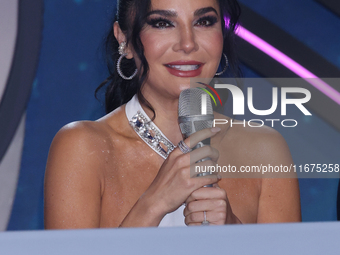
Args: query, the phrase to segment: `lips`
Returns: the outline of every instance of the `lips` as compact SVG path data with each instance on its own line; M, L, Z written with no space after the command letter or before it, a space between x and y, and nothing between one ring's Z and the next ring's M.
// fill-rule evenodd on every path
M186 77L184 78L191 77L195 77L200 75L201 74L204 63L195 61L178 61L174 62L168 63L164 65L166 67L170 74L174 75L178 77Z

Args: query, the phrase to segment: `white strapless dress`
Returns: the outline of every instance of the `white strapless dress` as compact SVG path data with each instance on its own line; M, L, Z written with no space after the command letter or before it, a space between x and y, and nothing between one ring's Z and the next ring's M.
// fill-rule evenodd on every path
M183 214L183 211L185 207L186 206L182 205L175 211L166 215L165 216L162 220L159 225L159 227L173 227L186 226L185 222L184 221L185 218Z

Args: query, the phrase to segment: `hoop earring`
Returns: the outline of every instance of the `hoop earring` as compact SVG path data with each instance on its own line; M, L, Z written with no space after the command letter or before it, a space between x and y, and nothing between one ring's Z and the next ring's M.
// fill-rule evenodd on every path
M229 65L229 62L227 57L223 52L224 59L225 57L226 64L224 68L221 72L214 74L217 76L219 76L223 74L227 69Z
M121 63L122 59L128 55L127 53L124 53L126 44L126 42L122 42L119 47L118 50L120 56L117 62L117 71L120 77L124 79L125 80L131 80L137 75L138 69L136 69L134 73L130 76L129 77L125 76L121 70Z

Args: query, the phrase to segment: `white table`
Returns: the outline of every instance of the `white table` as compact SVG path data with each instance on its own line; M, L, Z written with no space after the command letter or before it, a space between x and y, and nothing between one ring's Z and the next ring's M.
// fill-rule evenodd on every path
M44 255L65 254L80 255L93 254L97 255L116 254L189 254L268 254L272 255L289 254L309 255L316 254L340 254L340 222L331 222L327 223L305 223L283 224L236 225L222 226L196 227L161 228L114 229L74 230L4 232L0 233L0 255L20 254L31 255Z

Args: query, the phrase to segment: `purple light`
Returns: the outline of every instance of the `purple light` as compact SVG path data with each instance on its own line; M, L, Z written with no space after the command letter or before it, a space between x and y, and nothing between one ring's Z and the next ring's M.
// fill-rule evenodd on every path
M313 86L335 102L340 105L340 92L336 90L328 84L309 71L299 64L277 49L243 27L239 25L236 34L240 37L245 40L271 57L280 63L299 76L304 79ZM225 23L227 24L228 19Z
M230 23L230 19L225 16L224 15L225 27L225 28L229 28Z

